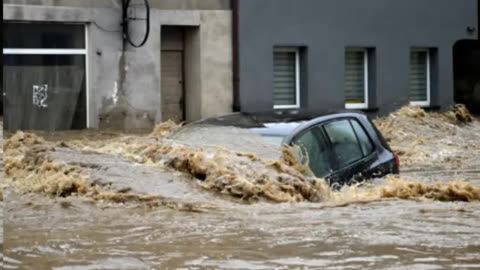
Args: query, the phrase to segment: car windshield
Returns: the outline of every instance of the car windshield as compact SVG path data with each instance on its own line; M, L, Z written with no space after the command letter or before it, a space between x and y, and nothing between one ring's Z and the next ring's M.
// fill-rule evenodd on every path
M283 140L285 136L276 135L272 135L264 134L266 135L262 135L262 136L267 143L279 146L281 145Z

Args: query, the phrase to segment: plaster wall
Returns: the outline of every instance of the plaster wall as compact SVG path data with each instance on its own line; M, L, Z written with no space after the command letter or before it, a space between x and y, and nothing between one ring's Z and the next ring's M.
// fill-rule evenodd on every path
M304 54L302 66L301 108L310 111L333 111L345 109L344 80L345 47L357 47L370 48L372 52L371 58L372 77L369 108L374 110L378 109L380 114L385 114L409 102L409 52L412 47L421 47L432 48L434 53L432 79L432 98L431 105L445 109L453 103L453 64L452 53L455 42L462 39L477 39L477 30L472 33L467 32L468 27L477 27L477 0L454 1L448 0L361 0L295 0L239 0L239 52L240 110L249 112L268 111L273 109L272 93L273 89L273 46L288 46L301 47Z
M186 71L187 94L192 94L192 98L187 97L187 120L193 121L203 117L230 112L232 96L231 10L195 10L151 9L151 27L150 36L146 45L138 49L124 44L121 31L121 7L105 8L100 7L90 8L56 5L69 1L64 1L27 1L38 3L34 5L16 5L4 4L3 16L5 21L52 22L63 23L83 23L87 25L88 39L88 78L87 101L88 126L94 128L109 128L130 130L149 129L155 124L162 121L161 108L161 25L184 26L189 29L197 29L187 39L186 61L189 67ZM139 25L134 31L141 32ZM48 2L49 5L40 5Z

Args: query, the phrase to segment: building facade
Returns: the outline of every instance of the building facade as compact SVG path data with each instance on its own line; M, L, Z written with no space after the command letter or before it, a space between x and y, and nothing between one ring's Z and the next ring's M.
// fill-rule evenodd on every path
M150 0L150 28L148 40L143 47L135 48L125 41L122 27L122 0L96 0L80 1L74 0L4 0L3 5L4 75L3 79L4 101L4 124L6 129L39 129L50 130L80 128L111 128L133 130L151 128L156 123L169 119L180 121L190 121L231 111L233 99L232 58L232 14L229 0ZM141 0L131 0L132 4L138 6L127 15L144 19L146 9ZM132 21L130 31L133 37L146 32L145 20Z
M151 129L156 123L170 119L188 122L233 111L295 113L312 116L320 113L350 109L383 115L407 104L446 111L454 102L464 102L480 112L480 69L476 63L480 55L480 44L478 38L478 0L322 0L150 0L150 20L148 41L138 49L125 40L125 31L138 42L146 31L142 0L130 0L136 7L124 14L123 0L4 0L3 15L4 65L3 69L4 125L6 129L39 129L50 130L79 128ZM124 17L134 18L125 29Z
M235 85L236 108L250 113L275 109L295 112L299 110L314 113L347 109L357 109L384 114L407 104L446 110L454 101L453 48L458 41L478 39L477 0L452 1L448 0L360 0L295 0L236 0L234 4L234 17L238 26L236 56L238 61L234 76L238 78Z

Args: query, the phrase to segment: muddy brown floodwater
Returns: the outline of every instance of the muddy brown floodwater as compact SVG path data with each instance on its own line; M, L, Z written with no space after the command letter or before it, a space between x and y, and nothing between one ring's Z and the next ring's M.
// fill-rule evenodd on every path
M278 149L265 143L257 136L240 129L205 126L189 126L178 129L170 123L160 125L152 134L132 135L86 131L45 134L18 133L6 141L5 151L4 236L4 269L290 269L480 269L480 121L466 118L460 109L444 114L434 114L411 108L404 108L386 118L375 120L404 163L401 176L373 180L367 184L333 192L326 188L322 180L311 177L305 169L288 158L288 149Z

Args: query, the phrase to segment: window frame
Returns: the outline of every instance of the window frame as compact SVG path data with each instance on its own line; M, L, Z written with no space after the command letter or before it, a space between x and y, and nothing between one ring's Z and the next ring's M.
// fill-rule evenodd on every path
M305 128L300 131L287 141L289 141L288 145L293 146L295 141L309 131L318 127L323 140L326 142L328 149L328 154L331 167L331 171L326 175L322 178L328 178L352 167L356 166L360 163L367 159L371 158L378 151L378 147L371 135L367 130L367 129L361 121L355 117L348 116L344 116L336 118L330 119L315 124ZM361 158L341 168L339 166L339 162L337 157L334 151L332 143L324 126L337 121L348 121L357 141L357 144L362 154ZM369 153L364 155L360 144L360 140L358 134L353 126L352 121L356 121L360 126L366 135L370 142L372 146L372 151Z
M376 147L371 137L367 131L364 126L361 122L354 118L350 118L349 121L356 136L358 142L363 153L363 150L361 143L360 137L354 125L353 126L353 122L357 123L359 127L363 132L367 138L368 141L371 146L371 151L368 153L364 154L363 158L369 157L371 155L376 151Z
M369 83L368 79L369 75L369 59L368 48L346 48L345 51L345 61L346 59L346 52L348 51L359 52L363 52L364 56L364 103L348 103L346 99L345 100L345 108L348 109L368 109L369 105L369 97L368 99L369 91ZM345 77L344 79L344 83L346 83ZM345 70L346 68L346 63L345 65Z
M273 54L277 52L293 52L295 55L295 104L287 105L273 105L273 109L299 109L300 107L300 49L299 47L277 46L279 47L274 47ZM273 86L272 96L272 100L274 104L275 102L273 96L275 89ZM274 64L273 67L274 69Z
M89 83L89 63L88 50L89 46L88 31L88 24L82 23L84 26L85 44L85 48L81 49L60 49L54 48L50 49L46 48L3 48L3 54L6 55L83 55L85 58L85 74L86 108L86 128L90 128L90 106L89 102L90 98ZM42 23L44 22L28 22L28 24ZM80 23L69 23L66 25L77 25ZM9 21L5 21L4 23L9 23ZM13 21L10 22L14 23Z
M426 92L427 100L423 101L409 101L410 106L421 107L427 107L431 105L431 52L430 48L423 48L415 47L410 49L410 53L415 52L425 52L426 54L426 64L427 68L426 73L426 88L427 86ZM409 73L412 64L411 61L409 67ZM410 86L409 88L409 100L410 98ZM409 80L409 85L410 83L410 78ZM410 59L410 54L409 57Z
M322 124L322 128L330 147L333 158L335 162L335 172L333 173L337 173L343 170L351 167L354 166L365 159L367 156L364 155L359 140L358 136L355 131L353 126L351 123L352 118L350 117L345 117L343 118L333 119L330 121L326 122ZM350 127L357 142L357 145L359 149L362 156L362 157L342 167L340 167L339 160L337 155L334 150L332 141L328 132L326 129L326 125L336 122L340 122L342 121L347 121L347 122Z

